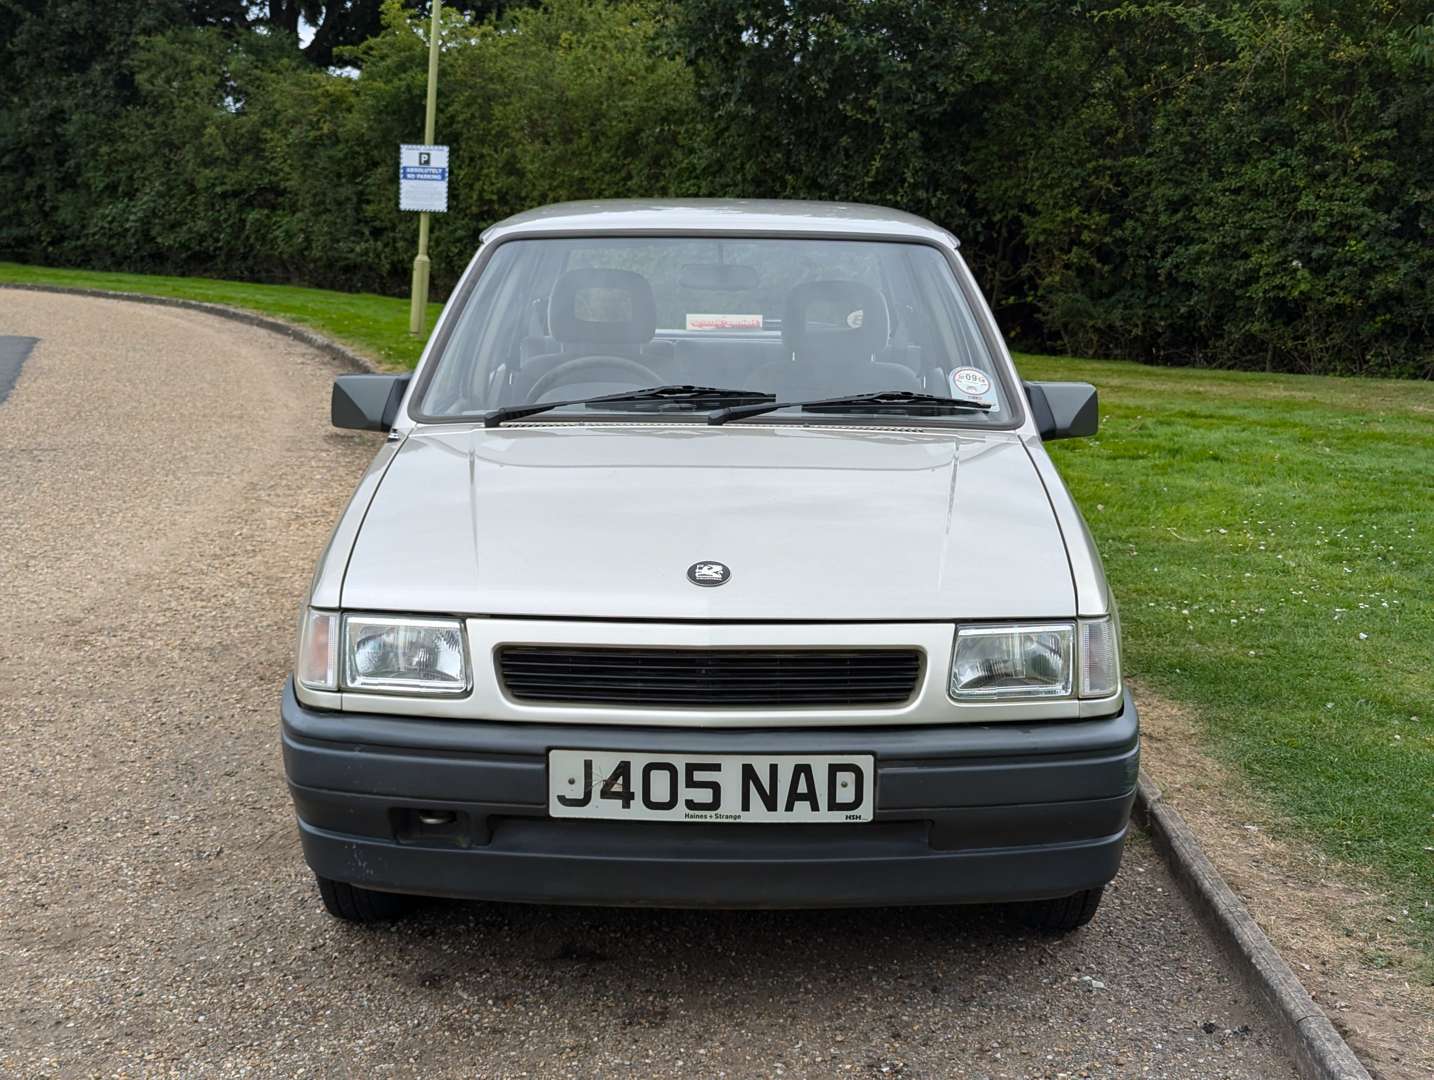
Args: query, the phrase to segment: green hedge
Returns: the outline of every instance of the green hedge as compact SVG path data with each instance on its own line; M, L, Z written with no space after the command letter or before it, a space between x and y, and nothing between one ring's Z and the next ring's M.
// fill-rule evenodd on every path
M927 4L861 0L708 0L683 6L683 35L704 102L721 126L715 139L733 187L894 203L935 218L958 232L1006 328L1069 353L1312 372L1434 376L1434 20L1427 3L1184 0L1125 4L1013 0Z
M73 89L46 78L44 64L29 72L31 98L0 97L0 161L19 167L0 169L0 257L103 269L195 274L393 293L406 288L416 241L417 217L397 210L397 144L421 139L427 59L426 22L392 2L384 8L384 31L344 57L362 71L338 74L307 64L288 41L264 34L179 24L153 34L124 35L125 70L113 74L108 95L91 97L93 79L77 75ZM435 282L441 292L467 263L485 226L520 208L566 198L671 191L695 105L691 74L680 60L659 54L658 24L643 6L562 0L541 10L520 10L503 23L473 26L456 14L445 21L438 137L453 146L450 209L433 230ZM83 129L40 104L46 93L68 99L68 112L87 119ZM67 143L64 174L29 149ZM92 63L89 50L75 49L75 67ZM18 133L5 119L35 119ZM64 55L62 45L47 38L38 43Z
M441 296L471 255L482 228L510 212L549 201L624 196L793 196L870 201L912 209L955 230L1008 332L1025 345L1162 362L1431 377L1434 369L1434 27L1427 3L1184 0L1125 4L1035 0L630 0L626 2L554 1L480 24L455 14L445 20L438 133L453 149L450 211L434 227L435 283ZM0 23L0 258L94 268L185 273L401 294L408 280L417 223L397 210L396 145L421 133L427 28L418 13L390 0L378 35L339 57L347 72L313 67L286 35L202 23L203 4L178 0L6 0Z

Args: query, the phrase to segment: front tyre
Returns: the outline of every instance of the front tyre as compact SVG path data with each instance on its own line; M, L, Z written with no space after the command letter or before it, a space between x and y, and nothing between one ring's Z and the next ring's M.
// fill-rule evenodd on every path
M1062 934L1070 932L1089 923L1099 906L1103 893L1103 887L1081 891L1071 896L1014 904L1014 914L1026 928L1045 934Z
M315 875L324 906L330 915L350 922L367 924L390 921L403 915L410 906L410 898L403 895L376 891Z

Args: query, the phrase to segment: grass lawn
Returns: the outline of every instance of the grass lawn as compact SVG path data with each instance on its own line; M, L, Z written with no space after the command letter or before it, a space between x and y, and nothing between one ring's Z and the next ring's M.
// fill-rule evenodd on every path
M1102 391L1102 431L1097 438L1052 444L1053 454L1095 533L1121 604L1127 672L1202 716L1213 750L1239 767L1283 823L1314 839L1339 858L1378 870L1408 903L1413 932L1434 956L1434 615L1434 384L1175 369L1066 358L1019 356L1026 377L1089 380ZM303 323L398 366L413 365L423 344L407 335L407 301L375 296L205 280L43 269L0 263L0 279L153 293L233 304Z
M0 283L42 284L141 293L203 301L245 308L306 326L343 343L389 366L412 368L420 355L426 336L412 337L408 333L409 300L298 287L265 285L207 279L43 268L0 261ZM430 330L443 305L429 304L427 326Z
M1380 869L1407 904L1416 935L1434 952L1434 563L1434 384L1156 368L1125 363L1021 355L1017 363L1025 377L1091 380L1102 392L1102 430L1097 438L1051 444L1054 456L1097 538L1121 608L1127 670L1167 697L1196 707L1216 753L1238 765L1287 822L1344 860Z

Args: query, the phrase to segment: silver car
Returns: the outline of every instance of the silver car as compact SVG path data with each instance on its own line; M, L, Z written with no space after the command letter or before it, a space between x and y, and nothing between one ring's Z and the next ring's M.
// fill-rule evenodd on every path
M1030 926L1058 933L1088 922L1119 865L1138 773L1137 711L1121 683L1117 612L1090 535L1042 443L1096 432L1096 390L1085 383L1022 383L953 236L925 219L875 207L814 202L585 202L535 209L492 226L452 295L414 375L342 375L333 389L333 423L388 434L323 552L302 614L295 674L282 695L282 748L305 855L333 915L363 921L394 916L410 894L552 903L738 908L1010 902Z

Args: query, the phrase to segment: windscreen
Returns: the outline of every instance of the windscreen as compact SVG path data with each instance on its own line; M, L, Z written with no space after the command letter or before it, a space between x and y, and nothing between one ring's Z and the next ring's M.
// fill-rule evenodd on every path
M509 240L496 247L466 298L416 411L429 420L473 418L500 408L535 403L571 401L662 386L691 385L770 394L780 403L896 391L983 402L991 409L943 415L941 423L988 425L1008 422L1010 404L944 253L921 243L783 238L592 237ZM543 413L548 419L575 412L597 420L593 407L576 404ZM774 418L800 414L795 408L767 414Z

